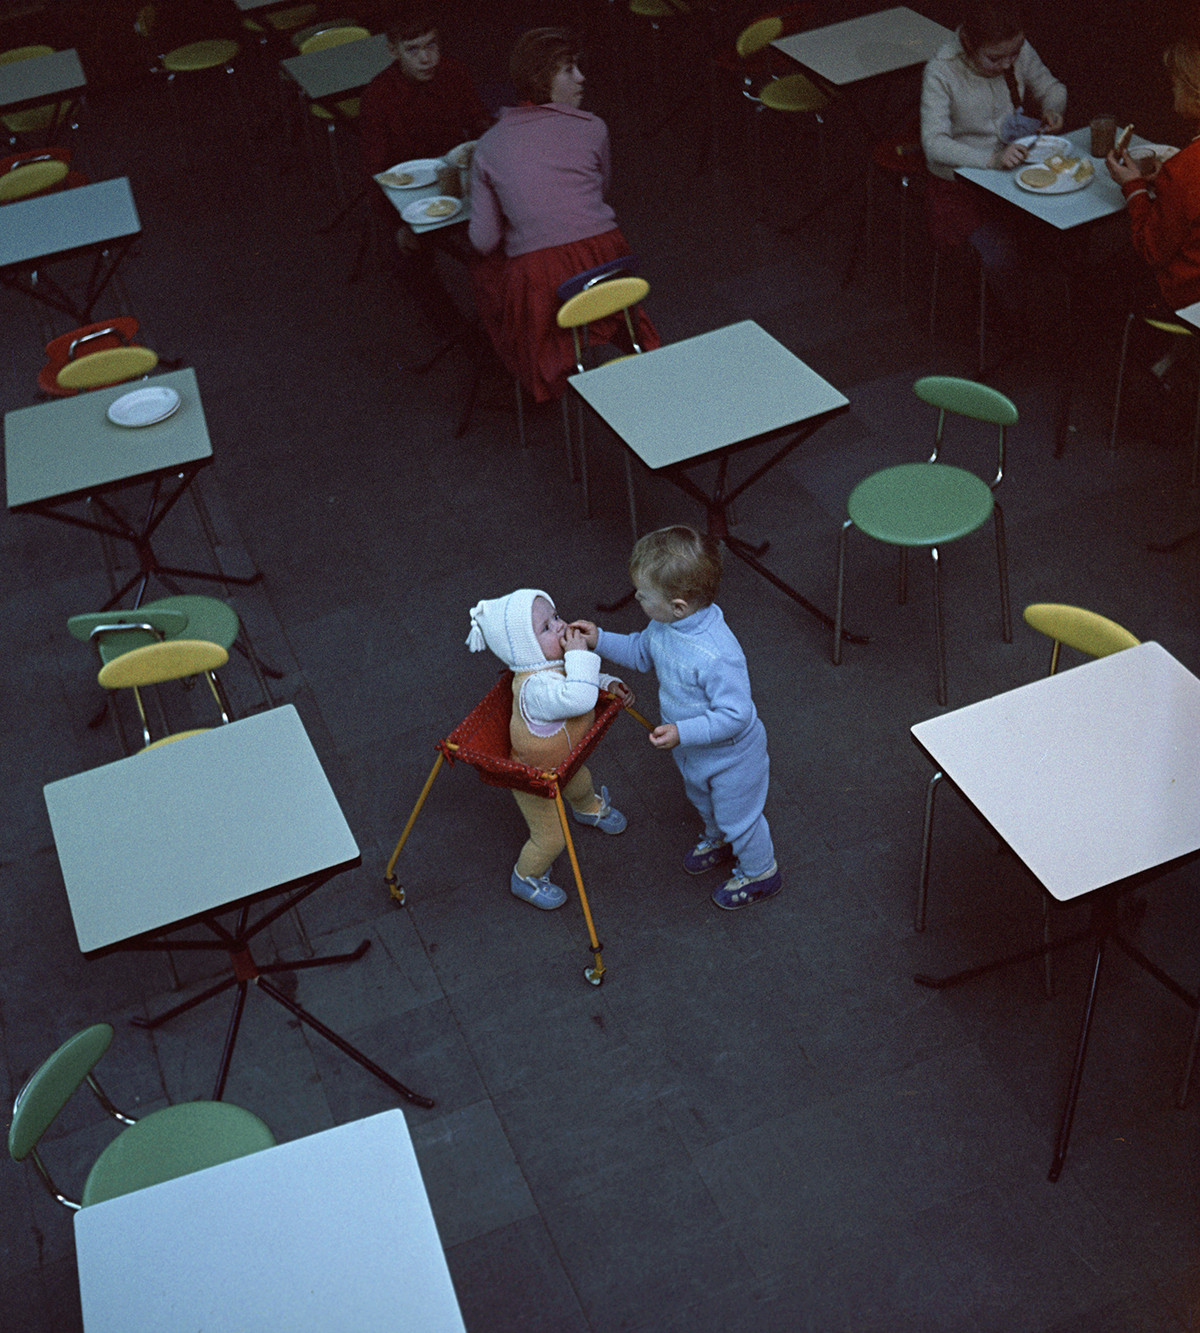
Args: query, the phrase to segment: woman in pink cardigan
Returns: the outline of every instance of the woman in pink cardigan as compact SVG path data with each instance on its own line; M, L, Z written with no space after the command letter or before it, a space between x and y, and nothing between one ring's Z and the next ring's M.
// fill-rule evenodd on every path
M502 361L538 403L561 397L575 362L571 334L556 326L557 286L576 274L631 252L604 197L610 174L608 131L602 119L580 109L584 80L576 64L578 47L565 29L545 28L528 31L518 39L510 60L510 74L521 100L520 106L502 109L498 122L479 139L472 161L470 241L483 258L473 271L479 317ZM644 350L659 346L661 340L645 315L639 315L638 336ZM624 323L615 317L592 326L594 340L612 341Z

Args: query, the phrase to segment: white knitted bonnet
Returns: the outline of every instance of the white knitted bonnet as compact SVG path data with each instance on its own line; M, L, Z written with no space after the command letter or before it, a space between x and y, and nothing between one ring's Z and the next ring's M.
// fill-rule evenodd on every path
M554 608L553 599L543 590L523 588L502 597L480 601L470 611L471 630L465 644L474 653L488 648L515 673L538 669L548 664L532 627L532 606L535 599L541 596Z

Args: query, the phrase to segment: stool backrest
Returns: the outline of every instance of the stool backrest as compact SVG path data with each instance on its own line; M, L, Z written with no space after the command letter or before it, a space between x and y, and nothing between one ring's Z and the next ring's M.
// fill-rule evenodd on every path
M1053 643L1049 674L1056 674L1060 651L1062 644L1095 658L1099 658L1139 645L1139 640L1121 625L1097 613L1071 605L1042 603L1026 606L1023 618L1032 628L1052 639Z
M778 15L761 19L747 26L736 39L735 48L739 57L745 59L757 53L779 37L783 30L783 21Z
M305 39L299 46L300 54L309 54L352 42L367 39L371 34L367 29L356 25L328 28L313 34Z

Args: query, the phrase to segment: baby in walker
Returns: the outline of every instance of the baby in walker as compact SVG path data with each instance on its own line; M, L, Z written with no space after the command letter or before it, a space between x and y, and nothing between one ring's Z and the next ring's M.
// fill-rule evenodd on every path
M540 769L553 769L563 762L593 724L599 689L608 689L625 705L633 702L632 692L621 682L600 672L600 657L588 648L585 632L563 622L547 592L525 588L500 598L481 601L470 610L471 630L466 644L472 652L489 649L514 672L510 732L513 760ZM543 910L553 910L566 902L566 892L549 879L550 867L566 845L554 801L516 790L513 794L529 828L529 838L523 846L509 881L513 895ZM626 829L626 818L610 805L606 786L596 794L588 768L582 765L562 792L576 821L615 835Z

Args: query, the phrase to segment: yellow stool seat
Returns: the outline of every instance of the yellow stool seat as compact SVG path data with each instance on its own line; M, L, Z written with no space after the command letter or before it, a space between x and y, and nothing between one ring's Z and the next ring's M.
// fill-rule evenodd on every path
M805 75L796 74L769 81L759 90L758 97L762 104L776 111L793 112L814 112L824 109L830 101Z
M60 160L54 159L45 161L36 161L23 165L19 165L0 177L0 203L12 202L46 190L57 184L67 176L69 169L68 164Z
M172 73L200 71L229 63L238 55L240 48L237 42L230 39L209 39L191 43L175 48L162 57L162 66Z
M345 99L336 103L337 110L344 118L355 119L360 114L361 98L356 98ZM313 115L324 121L330 121L334 120L333 114L323 106L313 104L310 109Z

